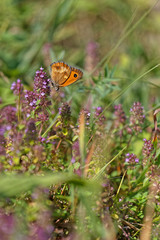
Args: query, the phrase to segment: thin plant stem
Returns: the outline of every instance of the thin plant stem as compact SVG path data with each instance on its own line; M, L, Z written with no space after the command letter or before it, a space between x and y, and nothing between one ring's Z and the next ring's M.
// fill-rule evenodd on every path
M21 118L21 112L20 103L21 95L19 91L18 102L18 122L20 122Z

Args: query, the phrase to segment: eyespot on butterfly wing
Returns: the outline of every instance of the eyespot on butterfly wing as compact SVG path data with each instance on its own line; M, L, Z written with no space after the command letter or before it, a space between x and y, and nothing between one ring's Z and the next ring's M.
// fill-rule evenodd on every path
M83 72L79 69L72 67L71 68L71 72L69 78L60 86L64 87L69 85L75 82L83 77Z
M55 62L50 65L50 71L52 82L52 84L55 88L57 91L59 88L60 87L64 87L69 85L73 83L82 78L83 74L83 73L80 69L72 67L67 64L63 62Z

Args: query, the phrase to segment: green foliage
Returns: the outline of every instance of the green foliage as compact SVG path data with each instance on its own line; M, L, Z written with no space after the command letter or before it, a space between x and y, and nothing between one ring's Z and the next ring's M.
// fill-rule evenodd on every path
M152 113L159 105L159 13L157 5L152 5L148 1L88 0L37 1L1 0L0 5L0 116L0 220L0 235L7 239L15 239L33 237L48 239L63 239L67 237L74 239L139 239L140 232L144 235L142 225L147 217L148 206L152 205L153 213L149 215L152 228L151 236L155 240L159 240L159 215L160 211L159 202L159 167L160 163L159 136L152 142L152 134L154 126ZM45 99L41 99L41 87L35 92L35 73L42 65L49 76L49 66L52 62L62 60L72 65L81 68L84 73L84 78L78 82L57 92L52 89ZM27 114L33 103L26 105L25 92L14 93L10 89L11 83L18 78L22 79L23 86L36 98L35 108ZM137 102L141 103L135 115L131 118L130 108ZM10 231L4 231L10 222ZM142 122L144 113L146 121ZM144 112L141 107L144 106Z

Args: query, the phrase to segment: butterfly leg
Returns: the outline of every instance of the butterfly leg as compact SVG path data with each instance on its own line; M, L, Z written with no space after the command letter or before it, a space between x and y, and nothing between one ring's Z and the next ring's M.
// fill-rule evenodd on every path
M54 87L57 92L59 89L58 85L57 87L51 80L51 84L53 88Z

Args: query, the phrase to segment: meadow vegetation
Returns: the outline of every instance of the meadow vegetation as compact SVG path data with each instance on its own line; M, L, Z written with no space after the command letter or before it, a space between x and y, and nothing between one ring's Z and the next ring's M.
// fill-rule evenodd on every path
M155 240L160 239L160 162L158 117L160 104L159 92L160 80L160 51L159 47L160 23L160 1L126 0L70 0L40 1L2 0L0 4L0 142L0 240L47 240L58 239L83 240L91 239L122 240L126 239ZM56 61L64 61L73 66L80 68L84 74L84 78L69 86L56 91L51 84L49 70L50 64Z

